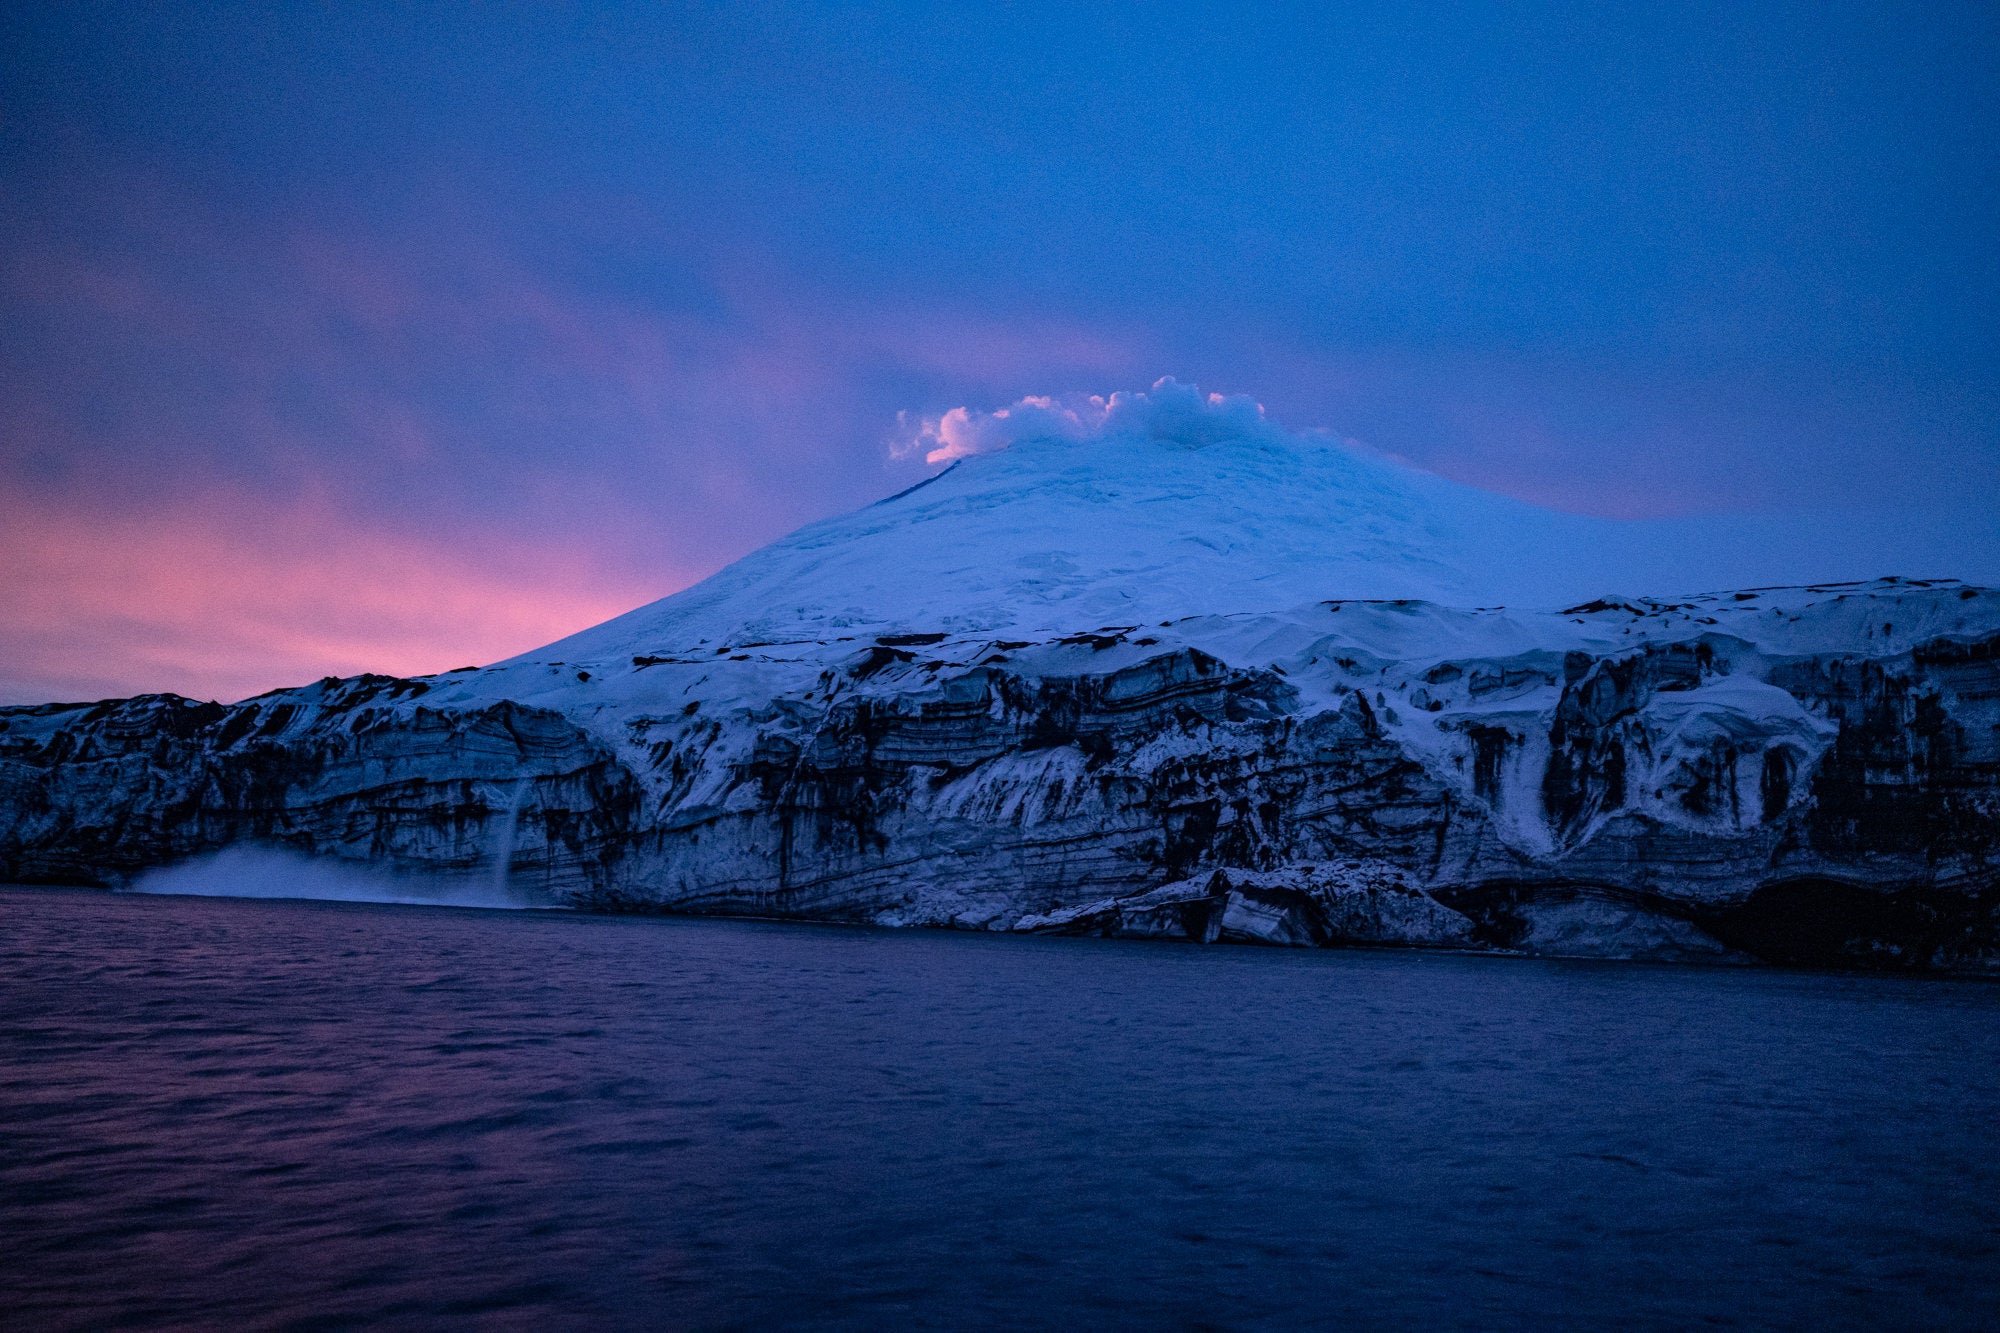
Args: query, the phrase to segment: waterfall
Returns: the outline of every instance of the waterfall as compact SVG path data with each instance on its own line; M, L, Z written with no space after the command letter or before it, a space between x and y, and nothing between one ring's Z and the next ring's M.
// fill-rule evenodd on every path
M527 791L528 782L518 777L513 782L512 794L499 835L493 885L496 894L504 899L508 892L511 860L514 848L519 812Z

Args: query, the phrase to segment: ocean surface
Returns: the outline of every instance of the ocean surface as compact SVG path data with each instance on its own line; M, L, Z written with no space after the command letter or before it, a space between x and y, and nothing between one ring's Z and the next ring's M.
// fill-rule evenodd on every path
M0 1323L10 1327L1140 1327L1993 1327L2000 1318L2000 986L1983 983L1381 952L1283 951L334 902L259 901L0 888Z

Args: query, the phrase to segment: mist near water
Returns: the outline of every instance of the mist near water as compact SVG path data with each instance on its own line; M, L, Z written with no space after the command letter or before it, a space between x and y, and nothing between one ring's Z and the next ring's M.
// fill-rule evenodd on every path
M501 909L551 908L561 905L546 896L503 883L498 875L456 878L397 875L335 858L310 856L276 847L241 846L143 874L126 891L147 894L264 899L306 899Z

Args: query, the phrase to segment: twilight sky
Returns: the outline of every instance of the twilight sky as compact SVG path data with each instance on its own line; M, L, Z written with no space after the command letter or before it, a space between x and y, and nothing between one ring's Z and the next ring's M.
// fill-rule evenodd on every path
M1326 427L1451 477L1573 510L1611 515L1819 510L1996 542L2000 504L2000 9L1973 4L1129 6L803 6L5 5L0 12L0 702L165 690L226 699L335 672L438 670L522 651L688 584L776 535L910 484L929 469L890 450L905 420L1034 395L1141 387L1164 375L1258 398L1281 423Z

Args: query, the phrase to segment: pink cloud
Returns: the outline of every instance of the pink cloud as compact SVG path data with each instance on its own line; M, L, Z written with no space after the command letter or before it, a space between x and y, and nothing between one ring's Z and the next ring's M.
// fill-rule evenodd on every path
M279 512L254 497L218 496L208 508L147 514L90 512L0 500L0 642L7 644L1 690L22 701L81 690L107 695L166 689L196 697L231 699L324 675L377 671L412 675L498 659L560 637L651 599L660 589L607 574L584 554L530 544L469 549L452 538L426 542L378 531L310 505Z
M791 529L903 484L880 458L888 412L875 381L1013 386L1130 373L1145 340L1045 318L986 319L819 289L747 262L687 261L688 301L645 301L639 294L560 280L448 209L401 233L342 228L335 208L298 218L224 216L161 180L105 171L0 218L0 295L18 329L0 370L0 628L13 698L162 689L224 697L337 672L429 670L514 653L673 590Z
M1165 376L1145 391L1119 391L1108 395L1071 395L1061 400L1033 395L988 413L960 406L934 418L901 419L907 436L895 446L903 454L923 452L926 463L937 464L1003 449L1020 442L1050 440L1076 443L1113 436L1139 436L1195 448L1222 440L1258 436L1273 430L1260 404L1246 395L1203 394L1195 387Z

